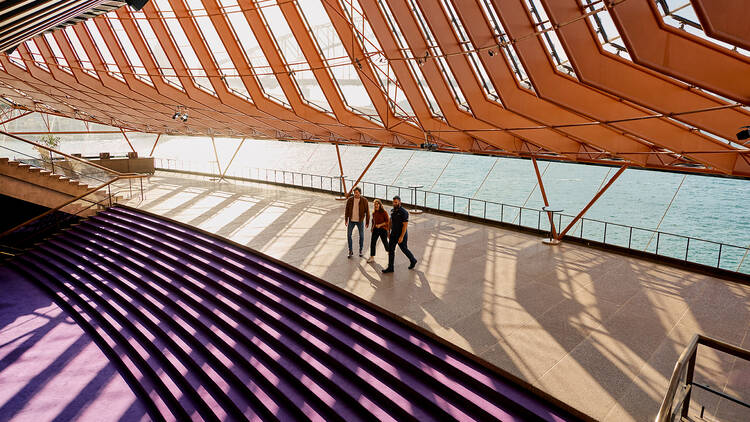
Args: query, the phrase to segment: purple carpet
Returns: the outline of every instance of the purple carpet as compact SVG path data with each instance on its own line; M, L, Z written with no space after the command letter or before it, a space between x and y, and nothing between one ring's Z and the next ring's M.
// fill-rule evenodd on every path
M314 277L245 248L181 224L129 208L115 207L58 235L12 261L8 265L52 298L90 337L128 385L151 420L303 420L336 421L476 420L480 421L579 420L585 417L494 368L449 346L421 330Z

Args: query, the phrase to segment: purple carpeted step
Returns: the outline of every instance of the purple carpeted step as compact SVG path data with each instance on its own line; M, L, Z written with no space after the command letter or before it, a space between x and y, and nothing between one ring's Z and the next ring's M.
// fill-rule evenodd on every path
M155 373L163 372L161 379L187 415L195 417L197 412L204 420L217 420L210 406L202 399L199 389L192 387L186 377L193 378L197 375L187 369L187 359L181 359L171 353L162 343L162 339L154 336L138 326L141 321L131 319L132 317L117 309L127 303L123 301L108 301L91 288L77 281L84 277L84 273L67 268L52 256L39 254L39 249L20 257L28 262L45 262L40 269L49 276L59 280L58 285L70 292L70 296L77 296L86 301L98 317L105 318L115 329L123 334L131 345L153 369ZM193 386L200 386L199 382L193 381Z
M210 309L199 303L210 301L211 297L190 296L181 291L179 307L183 310L189 310L198 315L202 316L210 326L209 333L224 334L224 340L214 335L214 343L223 343L224 351L234 355L235 363L241 366L246 362L259 362L258 358L251 353L241 353L245 350L238 344L230 345L225 342L237 340L237 336L242 336L239 330L233 328L237 323L231 320L222 322L217 320L215 316L221 316L216 309ZM88 247L94 252L101 250L109 253L112 258L112 263L121 268L127 268L134 265L132 261L128 263L127 251L114 249L111 245L88 243ZM147 274L141 274L138 278L142 288L148 290L149 286L159 283L153 277ZM162 282L164 287L174 292L181 282L176 278L166 283ZM66 246L75 246L79 241L63 237L58 241L67 243ZM264 373L257 373L263 380L276 371L266 369ZM301 417L315 418L315 414L308 411L306 415L300 414ZM165 302L172 301L176 303L175 299L170 299L162 293L162 297ZM260 369L260 363L248 368L252 370ZM292 397L293 391L281 391ZM197 289L198 294L205 294L205 290ZM303 408L307 406L300 401L297 405ZM258 387L253 390L262 393L263 389ZM221 330L222 326L225 330L234 332L226 333ZM262 399L267 403L270 400L266 397ZM286 415L290 417L281 417L288 420L293 415ZM83 233L76 233L75 236L79 236ZM247 338L255 337L254 333ZM119 269L113 269L116 274ZM267 390L270 386L264 386ZM290 406L295 404L290 402Z
M412 389L412 398L415 393L414 390L429 390L424 381L415 377L415 373L421 376L421 371L404 371L397 365L392 364L391 360L397 360L391 351L374 345L376 350L372 350L374 344L365 344L349 337L344 324L343 329L337 328L311 316L310 312L314 313L316 309L304 309L292 304L287 304L286 309L280 308L272 309L271 312L281 313L286 312L292 315L303 315L313 326L308 325L307 330L322 330L343 340L344 346L351 355L353 348L359 349L358 354L368 359L371 367L381 370L380 377L390 375L381 373L384 368L393 376L393 383L405 382L410 386L402 389ZM434 406L439 406L444 410L460 416L463 412L457 407L452 405L448 399L438 403L432 395L426 394L419 400L432 401ZM105 236L109 235L118 236L111 228L106 226L97 219L97 223L102 229L100 235ZM253 285L250 294L261 292L271 295L263 285ZM454 396L453 400L463 401L462 398L455 397L457 393L447 390L445 392L446 397ZM134 238L125 237L121 240L139 243L140 241ZM217 271L212 275L221 279L222 274ZM156 248L150 249L150 253L160 253ZM402 400L405 406L409 406L409 400ZM391 359L384 359L383 355L391 355ZM334 317L334 324L340 322ZM507 416L502 413L494 416ZM380 338L381 343L386 340ZM120 230L129 230L124 227ZM479 414L483 412L477 410Z
M91 331L137 393L148 404L152 419L183 420L396 420L576 420L585 417L490 366L454 349L415 327L320 280L243 247L187 226L126 207L114 207L59 235L37 249L15 260L14 264L67 308L86 331Z
M388 344L387 348L381 349L375 354L364 353L365 355L372 356L379 361L379 357L385 355L405 356L409 363L406 363L401 359L395 366L411 366L419 368L430 368L430 363L418 358L413 351L411 354L392 342L378 335L361 325L362 321L376 324L376 329L381 329L381 324L377 319L370 321L361 319L357 322L351 321L347 315L333 311L330 306L314 302L310 297L314 295L320 296L319 292L311 292L309 290L305 293L298 293L299 297L308 302L312 302L314 307L312 314L320 314L320 311L316 312L315 309L319 310L325 309L322 315L332 312L334 322L342 322L352 332L351 328L375 342L379 344ZM459 401L466 402L467 399L471 401L470 406L476 406L493 412L497 410L486 398L466 388L444 372L431 369L422 373L428 374L441 384L445 392L445 396L438 398L434 396L429 396L428 400L440 400L440 404L444 407L446 411L452 410L449 402L444 401L446 397L452 396ZM288 283L282 285L276 281L271 279L266 279L266 282L275 283L279 294L283 295L288 292L294 291L297 283L296 282ZM237 257L231 257L231 259L215 248L212 252L212 256L224 265L239 258ZM141 223L149 221L161 226L172 226L168 223L162 225L152 219L143 218ZM138 230L147 229L147 224L138 224ZM260 287L255 285L250 286L257 291ZM377 364L380 365L387 364L380 360ZM199 253L206 250L204 245L204 249L197 249ZM325 300L329 299L331 295L324 295ZM293 308L293 314L297 314L298 310ZM492 383L492 387L498 387L497 383ZM411 380L418 387L420 383ZM165 229L158 232L166 234ZM237 271L242 272L242 269L234 268ZM436 353L440 353L440 349L436 349ZM453 368L448 367L448 373ZM462 364L456 360L455 364ZM413 341L413 336L408 337ZM250 280L243 280L246 283ZM349 311L348 307L344 311ZM497 414L498 417L503 414ZM103 218L107 218L106 214ZM272 270L276 270L272 266Z
M259 325L265 328L265 324L262 323L262 319L268 319L268 315L281 315L275 310L269 309L268 307L260 308L258 313L252 315L248 314L248 309L256 307L256 304L248 302L242 297L224 288L224 292L229 296L233 297L235 301L234 302L230 299L228 303L233 304L238 302L241 306L238 312L244 314L244 316L254 319L248 324L253 325ZM217 285L210 278L204 281L206 284L198 286L199 289L203 289L203 293L208 293L208 298L222 298L222 295L212 290L209 284ZM305 332L307 329L295 325L291 327L293 329L287 331L287 335L281 339L286 342L289 342L293 337L298 337L300 332ZM104 239L107 239L107 236L112 236L113 232L102 227L99 233L94 234L90 234ZM178 262L173 262L169 264L178 276L183 273L178 268L184 265ZM361 372L362 368L355 363L357 362L349 362L353 372L351 376L357 372ZM312 348L317 348L316 344L325 344L318 339L317 342L308 342L307 347L309 351ZM283 330L285 328L276 324L274 328L268 328L273 335L279 329ZM170 283L183 283L179 280L186 277L178 277L173 280L170 280ZM328 354L336 352L326 345L323 356L327 350ZM304 348L297 347L298 351L294 352L293 356L305 351ZM120 248L116 253L124 252L126 248L121 243ZM353 400L362 400L362 397L357 397L361 394L353 394ZM149 251L158 255L158 247L153 248ZM372 402L368 404L368 407L372 412L375 406ZM191 275L196 278L200 277L202 275L194 273ZM138 249L131 244L130 251L136 250ZM346 358L348 354L340 354L340 358ZM85 225L79 228L86 231ZM141 258L151 260L151 258L146 258L142 256ZM133 243L135 239L128 239ZM357 393L356 388L352 393ZM378 377L372 377L375 381ZM381 385L382 389L387 386ZM278 346L285 346L284 343ZM155 261L151 261L157 265ZM214 274L218 277L222 276ZM347 420L351 419L349 416ZM255 315L261 315L259 317ZM269 323L273 325L273 322ZM140 252L143 253L142 249Z
M149 335L153 342L173 363L186 377L215 414L222 420L229 414L237 415L246 413L238 408L244 401L241 393L231 387L229 383L239 383L228 368L219 364L223 370L221 376L214 368L219 361L216 357L218 350L209 350L188 324L173 314L168 314L161 308L164 304L149 302L136 290L129 287L125 279L109 279L109 273L104 271L99 266L90 265L79 256L66 255L63 251L65 249L59 240L54 239L42 247L38 252L49 258L58 267L72 275L79 271L79 279L87 283L91 289L111 303L119 303L123 309L117 309L132 321L137 321L146 335ZM189 363L188 367L181 366L183 362ZM230 380L225 380L222 375Z

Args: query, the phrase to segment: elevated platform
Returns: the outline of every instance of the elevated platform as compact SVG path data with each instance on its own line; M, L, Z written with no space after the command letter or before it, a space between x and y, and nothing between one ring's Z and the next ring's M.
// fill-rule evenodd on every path
M379 272L388 259L379 246L375 264L346 259L346 232L343 223L343 204L329 195L262 184L211 183L202 178L176 177L157 172L148 189L145 202L131 204L223 236L296 266L411 321L536 386L597 419L616 421L645 421L655 417L676 359L695 333L702 333L748 349L750 342L750 286L568 243L552 248L541 243L540 237L427 213L411 218L409 246L420 261L415 271L408 271L406 259L397 252L396 272L386 277ZM732 359L711 355L696 370L696 377L749 401L750 388L739 381L749 373ZM706 406L706 415L735 420L726 405L713 397L698 397Z

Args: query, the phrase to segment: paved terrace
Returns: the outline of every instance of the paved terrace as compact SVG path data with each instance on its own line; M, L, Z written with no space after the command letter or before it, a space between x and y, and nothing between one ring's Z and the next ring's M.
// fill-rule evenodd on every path
M397 314L529 382L598 419L617 421L645 421L654 418L667 386L674 364L694 333L702 333L750 349L750 287L649 262L568 243L555 247L545 246L537 236L427 213L412 217L409 226L409 246L419 260L416 271L407 271L408 260L398 251L395 274L380 274L388 259L380 244L375 264L367 264L364 259L348 259L342 204L331 195L256 183L210 182L202 178L159 173L149 183L145 201L129 204L207 230L286 261ZM696 379L750 401L750 365L705 349L699 349ZM694 401L706 405L706 413L727 420L747 420L740 407L700 392L693 392ZM369 233L364 247L369 248Z

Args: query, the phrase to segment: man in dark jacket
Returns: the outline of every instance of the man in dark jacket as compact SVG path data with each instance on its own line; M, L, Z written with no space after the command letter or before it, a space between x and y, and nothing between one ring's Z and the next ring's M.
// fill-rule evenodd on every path
M417 263L417 259L413 255L407 246L408 236L407 229L409 217L409 213L401 205L401 200L399 196L394 196L393 201L393 207L391 211L391 230L389 240L389 258L388 267L381 272L386 273L390 273L394 271L395 249L397 245L410 261L409 269L413 269Z
M345 224L347 227L348 253L348 258L353 257L352 240L352 232L355 226L359 229L359 256L362 257L362 253L364 241L364 236L363 221L365 228L369 227L370 217L370 213L368 201L361 195L361 191L359 187L353 188L353 196L349 197L346 203L345 212Z

